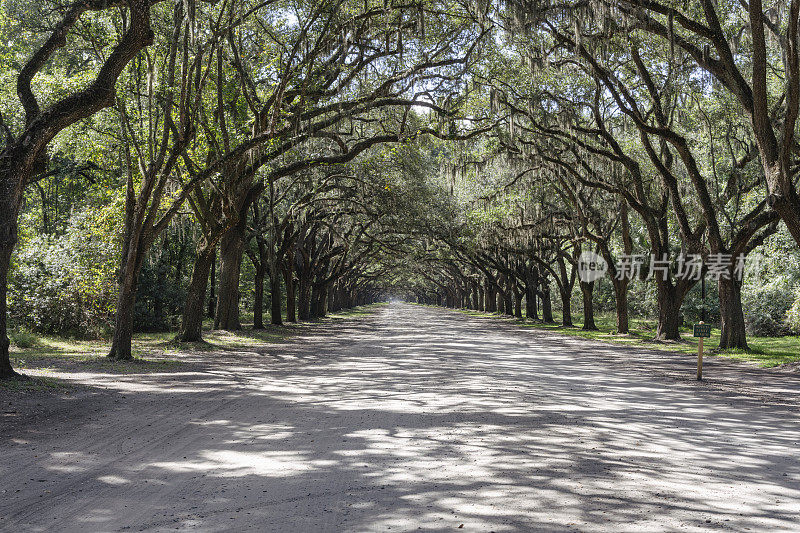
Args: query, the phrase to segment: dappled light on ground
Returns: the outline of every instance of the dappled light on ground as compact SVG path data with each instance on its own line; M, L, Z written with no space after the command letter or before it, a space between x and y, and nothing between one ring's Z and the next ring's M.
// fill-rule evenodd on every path
M249 350L195 356L173 374L77 376L78 380L108 388L111 407L73 429L54 427L4 443L7 459L0 468L7 492L0 506L0 527L45 531L52 525L103 530L168 529L302 531L450 530L481 531L548 531L795 530L800 520L800 421L792 405L775 405L750 396L672 377L682 366L649 369L646 353L637 364L608 359L617 348L527 331L417 306L393 304L372 318L321 326L293 340ZM775 389L796 395L796 378L787 377Z

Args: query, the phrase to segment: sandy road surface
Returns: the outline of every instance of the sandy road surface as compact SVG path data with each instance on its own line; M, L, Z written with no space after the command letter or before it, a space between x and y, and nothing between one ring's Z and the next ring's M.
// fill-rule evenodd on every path
M35 421L12 436L0 430L0 529L11 531L137 531L141 530L246 531L637 531L800 531L800 417L795 407L673 377L642 359L637 364L624 363L630 352L512 327L443 310L395 304L368 318L312 327L312 333L257 353L208 355L205 362L163 374L93 378L110 392L75 401L62 411ZM797 378L785 379L775 396L797 393Z

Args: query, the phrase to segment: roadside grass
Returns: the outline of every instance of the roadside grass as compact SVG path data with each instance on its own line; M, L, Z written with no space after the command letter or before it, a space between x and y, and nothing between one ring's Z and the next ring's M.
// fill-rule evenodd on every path
M264 329L252 330L252 315L242 314L245 329L235 332L211 330L212 320L204 321L203 341L189 343L176 341L176 332L158 332L136 333L133 338L134 361L116 361L105 358L109 347L109 339L89 340L35 333L22 329L10 330L9 335L11 340L10 355L12 366L23 372L27 369L50 371L79 370L99 371L123 374L168 372L185 363L175 358L180 354L252 350L283 342L321 321L288 323L281 326L267 324ZM14 387L30 390L39 390L61 386L59 380L37 376L18 380L6 380L0 384L0 388L7 390ZM374 304L329 314L322 322L366 316L376 313L383 304ZM268 313L264 321L270 321Z
M381 309L389 305L388 302L379 302L343 310L328 314L327 318L335 320L340 319L363 317L373 315Z
M67 393L77 388L75 385L64 380L52 377L40 376L23 376L25 377L5 379L0 381L0 392L11 392L15 393L38 392Z
M698 338L692 337L692 327L682 327L681 332L682 339L678 341L653 341L656 325L654 320L630 318L630 333L626 335L616 335L616 316L612 313L599 313L594 316L598 331L586 331L581 329L583 316L579 314L572 315L576 327L562 327L560 314L554 312L555 324L547 324L540 321L532 321L494 314L469 310L458 310L471 316L491 317L516 322L522 327L556 332L561 334L620 345L637 346L692 355L697 353ZM762 367L772 367L800 361L800 336L768 337L748 336L749 352L738 350L719 350L719 329L712 329L711 337L705 340L704 345L706 355L728 357L754 363Z

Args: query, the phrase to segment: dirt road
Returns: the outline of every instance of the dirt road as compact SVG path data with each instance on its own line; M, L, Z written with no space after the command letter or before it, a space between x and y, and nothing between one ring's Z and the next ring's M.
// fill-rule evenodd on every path
M691 376L691 360L659 367L644 355L632 363L633 352L519 329L493 321L412 305L392 304L371 317L312 327L311 333L257 353L208 354L202 362L155 375L72 375L105 391L71 400L61 410L34 420L11 436L2 428L0 529L8 531L129 531L152 530L233 531L637 531L800 531L800 419L795 407L713 384L697 384L679 375L685 366ZM797 393L797 379L786 377L775 390L773 399Z

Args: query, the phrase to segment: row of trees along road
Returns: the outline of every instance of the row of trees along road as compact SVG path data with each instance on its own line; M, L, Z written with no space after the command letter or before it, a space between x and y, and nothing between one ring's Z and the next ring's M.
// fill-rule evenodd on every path
M27 8L9 3L2 21L3 47L4 76L17 90L1 107L4 137L0 174L0 376L11 376L6 295L20 220L37 208L44 233L58 235L75 206L94 210L121 197L111 358L129 359L143 268L180 227L190 230L173 283L183 297L178 337L185 342L202 340L204 318L212 314L215 329L241 329L242 288L252 281L253 327L264 327L267 294L272 324L324 316L326 312L398 293L420 301L553 321L556 306L564 326L573 326L572 294L579 290L584 329L595 329L596 283L578 279L580 253L597 252L609 265L618 334L630 331L630 292L638 280L616 275L620 258L637 252L661 260L683 254L730 257L727 271L786 232L800 245L800 196L797 190L797 117L800 104L800 60L797 53L800 0L784 4L610 0L551 2L547 0L466 1L245 0L148 2L124 1ZM656 339L679 340L682 310L698 279L678 276L674 269L655 269ZM721 348L748 349L741 281L731 274L718 280ZM93 183L94 202L80 197L86 180Z

